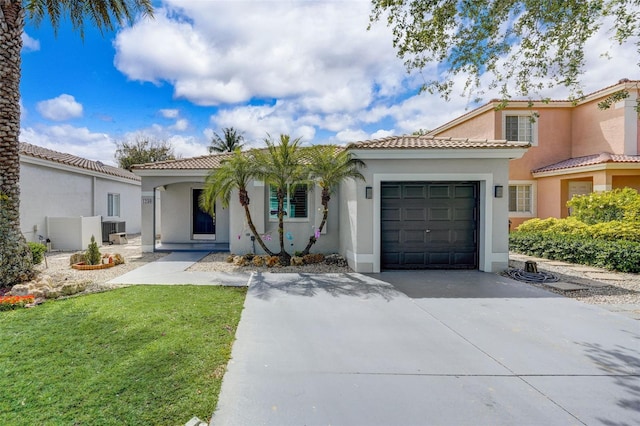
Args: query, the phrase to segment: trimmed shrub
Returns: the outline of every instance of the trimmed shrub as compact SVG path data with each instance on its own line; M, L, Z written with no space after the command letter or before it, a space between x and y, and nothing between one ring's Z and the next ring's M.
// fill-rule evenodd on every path
M88 248L85 254L86 263L90 265L96 265L100 264L101 260L101 255L97 244L93 235L92 236Z
M609 241L549 232L518 232L510 233L510 249L520 253L550 259L595 266L622 272L640 272L640 243L633 241Z
M43 243L27 242L32 255L34 265L40 264L43 260L47 249L46 245L42 244Z
M572 209L572 216L581 221L587 224L592 225L597 223L615 221L636 221L640 220L640 195L635 189L630 188L616 189L611 191L597 192L585 195L575 196L566 205Z

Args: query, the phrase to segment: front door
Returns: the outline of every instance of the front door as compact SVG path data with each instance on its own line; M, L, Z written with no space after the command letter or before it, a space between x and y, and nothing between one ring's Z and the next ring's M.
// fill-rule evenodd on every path
M192 189L192 238L195 240L215 240L215 219L208 213L202 210L199 204L199 199L203 189Z

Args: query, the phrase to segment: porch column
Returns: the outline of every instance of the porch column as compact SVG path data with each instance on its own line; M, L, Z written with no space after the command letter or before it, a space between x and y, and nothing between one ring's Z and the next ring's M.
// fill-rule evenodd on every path
M612 178L610 174L606 170L602 170L594 173L593 180L593 191L595 192L610 191L612 188Z
M155 219L154 215L155 209L155 190L150 191L142 191L141 202L141 248L142 252L153 252L155 247Z

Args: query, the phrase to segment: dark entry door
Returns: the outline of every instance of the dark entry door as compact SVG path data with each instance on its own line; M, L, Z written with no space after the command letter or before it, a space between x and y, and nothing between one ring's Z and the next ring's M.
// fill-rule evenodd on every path
M381 221L382 267L388 269L475 269L478 265L477 228L478 220L478 182L382 182L381 187Z
M199 205L199 198L202 192L202 189L192 189L192 235L193 239L215 239L215 219L209 214L201 209Z

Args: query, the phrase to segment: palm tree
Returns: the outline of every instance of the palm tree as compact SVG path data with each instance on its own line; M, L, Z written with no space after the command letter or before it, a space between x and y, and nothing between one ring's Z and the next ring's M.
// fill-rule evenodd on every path
M252 179L256 176L256 167L253 161L253 157L243 154L238 147L227 159L223 160L220 167L211 171L208 175L205 181L205 187L201 195L199 202L201 207L214 217L215 211L214 207L217 199L221 199L223 206L228 208L232 191L237 189L240 204L243 206L247 223L251 231L263 250L272 257L275 254L268 248L258 233L252 220L249 208L250 200L248 195L247 186Z
M228 152L233 152L237 148L242 148L243 146L244 138L242 134L232 127L228 128L223 128L223 137L216 133L214 133L214 136L208 149L210 153L219 152L217 153Z
M354 158L348 150L332 145L317 145L310 148L307 154L310 159L310 163L308 167L311 179L315 180L318 185L321 189L321 202L323 210L323 216L317 232L309 238L309 242L303 251L303 255L308 254L310 249L317 240L316 235L322 232L327 220L329 210L328 205L331 198L331 194L335 192L341 182L347 179L353 179L364 180L364 176L360 173L359 168L364 168L365 164L362 160Z
M84 24L86 18L101 30L113 30L116 26L125 22L132 22L138 12L149 17L153 15L152 0L93 0L89 1L67 0L0 0L0 83L0 154L0 192L6 195L7 199L3 201L0 210L0 284L8 286L26 280L33 276L31 254L25 239L20 230L19 211L19 170L20 92L22 35L24 30L25 11L35 23L40 23L45 16L49 17L54 29L58 28L61 21L68 17L74 29L79 30L81 37L84 36Z
M297 185L305 184L308 180L308 173L305 169L304 158L305 149L300 146L302 138L291 139L289 135L280 135L280 141L276 144L269 135L265 142L268 147L264 150L254 150L252 154L257 168L257 176L267 183L276 189L277 201L278 232L280 248L279 256L281 264L288 265L290 258L284 247L284 201L288 191L294 191Z

